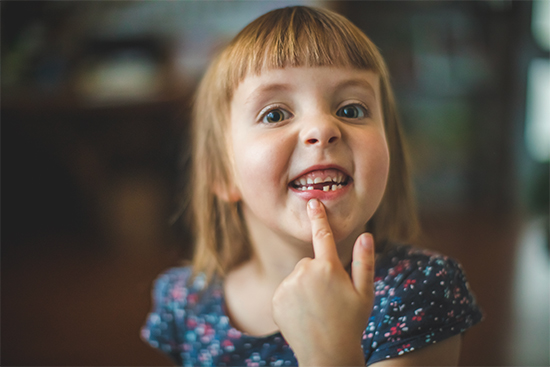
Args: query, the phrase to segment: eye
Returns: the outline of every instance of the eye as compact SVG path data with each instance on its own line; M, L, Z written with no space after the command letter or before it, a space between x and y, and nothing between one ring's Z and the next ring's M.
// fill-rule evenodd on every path
M287 111L283 109L277 108L272 110L271 110L264 114L262 118L262 122L264 123L271 124L279 123L288 119L291 117L291 114Z
M352 119L357 119L366 117L367 115L366 109L362 106L357 104L351 104L343 107L339 109L336 113L337 116Z

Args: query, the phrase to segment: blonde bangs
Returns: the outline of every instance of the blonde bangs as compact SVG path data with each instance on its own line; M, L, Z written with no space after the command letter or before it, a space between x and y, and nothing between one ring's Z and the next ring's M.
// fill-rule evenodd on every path
M298 6L271 11L253 21L238 34L225 51L222 57L226 63L221 76L226 83L225 90L230 100L233 91L248 74L258 75L265 70L289 67L318 67L329 66L371 70L383 76L387 75L386 67L375 45L355 26L342 16L326 10Z

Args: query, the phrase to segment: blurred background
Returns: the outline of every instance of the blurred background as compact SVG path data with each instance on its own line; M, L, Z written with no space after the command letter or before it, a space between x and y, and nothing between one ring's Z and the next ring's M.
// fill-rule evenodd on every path
M473 290L486 315L485 321L465 333L461 365L490 366L549 366L549 255L548 240L550 129L550 1L479 1L380 2L273 1L87 2L1 2L2 255L2 352L0 365L125 365L166 365L170 362L139 340L139 330L149 310L151 283L160 271L191 256L189 229L177 219L179 190L185 185L187 165L180 157L188 151L188 115L193 92L211 56L251 20L271 9L298 3L331 8L351 19L378 45L389 66L414 165L414 177L424 234L421 245L456 258L462 263Z

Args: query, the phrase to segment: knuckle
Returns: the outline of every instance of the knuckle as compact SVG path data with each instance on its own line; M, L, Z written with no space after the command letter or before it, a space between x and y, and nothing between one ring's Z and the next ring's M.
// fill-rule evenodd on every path
M279 289L277 289L272 298L272 305L275 307L273 308L277 308L281 305L281 301L284 297L282 294L282 292L280 287Z
M288 299L288 294L292 287L292 281L288 279L285 279L279 286L274 293L272 297L272 303L273 307L277 308L280 307L284 307L285 304Z
M325 239L330 238L332 237L332 233L329 229L325 227L321 227L316 230L315 233L314 237L318 239Z
M374 266L370 261L369 263L368 261L364 263L365 270L369 272L373 272L374 270Z
M308 265L312 259L307 257L305 257L298 261L295 266L295 270L300 270L308 266Z
M335 272L337 268L333 262L329 261L324 261L319 265L319 269L321 273L322 274L330 278L331 278L333 273Z
M326 263L325 261L323 268L325 272L330 273L334 272L336 267L335 267L334 263L327 261Z

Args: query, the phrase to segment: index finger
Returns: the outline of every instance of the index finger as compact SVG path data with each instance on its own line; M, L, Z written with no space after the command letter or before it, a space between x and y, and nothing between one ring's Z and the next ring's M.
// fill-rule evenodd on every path
M314 257L318 259L339 260L335 243L332 231L330 227L325 209L322 203L317 199L312 199L308 201L307 210L312 229L312 238L314 254Z

